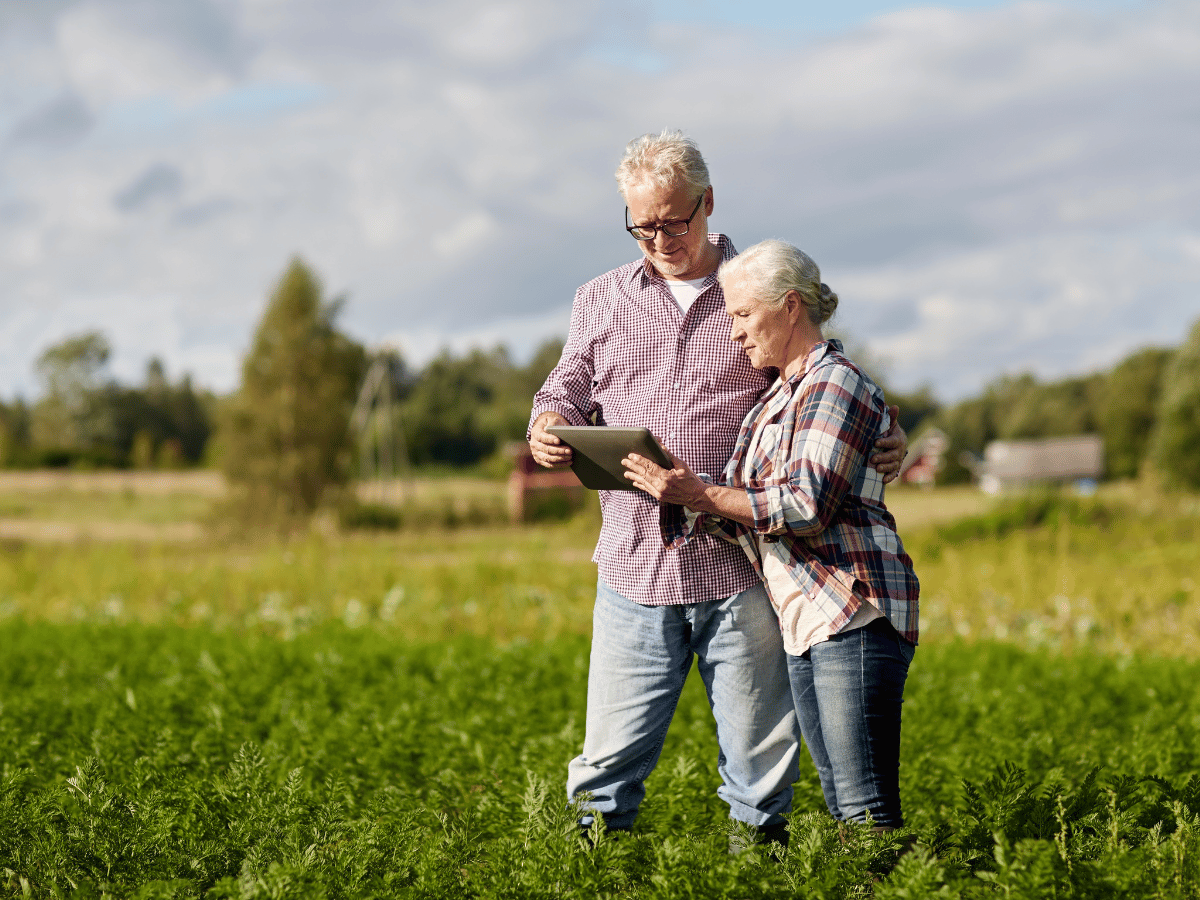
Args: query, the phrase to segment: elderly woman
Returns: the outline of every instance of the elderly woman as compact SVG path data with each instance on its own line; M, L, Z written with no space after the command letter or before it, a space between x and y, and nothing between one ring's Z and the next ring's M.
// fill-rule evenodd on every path
M891 424L881 389L820 331L837 307L837 296L821 281L818 267L806 254L781 241L764 241L723 264L718 275L731 321L731 339L741 345L755 368L776 368L780 375L743 420L734 453L717 484L672 456L673 469L666 470L635 454L625 459L626 478L661 501L664 542L680 547L701 528L738 541L764 580L781 624L796 711L830 811L839 820L869 821L880 831L903 825L898 780L902 694L918 635L918 582L883 500L883 479L866 461L873 443Z

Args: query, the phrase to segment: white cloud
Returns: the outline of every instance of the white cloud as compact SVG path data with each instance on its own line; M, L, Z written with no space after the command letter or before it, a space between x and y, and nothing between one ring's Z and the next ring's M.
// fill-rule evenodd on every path
M640 4L550 4L548 0L400 4L371 0L77 0L0 30L0 395L33 390L30 362L48 342L97 326L113 339L116 371L138 373L151 353L217 389L228 389L270 287L295 252L305 256L333 291L350 293L344 324L365 341L395 340L414 356L501 338L528 349L564 327L574 286L637 255L623 231L612 173L626 139L670 124L698 137L715 176L718 226L743 246L770 235L791 239L812 253L842 296L848 330L893 361L892 380L905 389L927 380L945 397L961 396L1002 371L1030 368L1048 375L1108 365L1141 343L1178 341L1200 306L1200 170L1200 7L1178 1L1102 10L1026 2L968 13L919 7L881 16L854 30L802 44L740 27L654 22ZM654 59L653 71L612 63L620 59Z

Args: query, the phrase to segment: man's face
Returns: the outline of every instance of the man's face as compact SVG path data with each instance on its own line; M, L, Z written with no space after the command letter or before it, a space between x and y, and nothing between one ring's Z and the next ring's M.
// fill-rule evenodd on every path
M690 223L688 233L679 237L669 236L660 229L652 240L638 242L644 254L659 273L674 280L688 280L702 277L712 272L714 258L708 240L707 219L713 208L712 187L705 190L703 201ZM660 188L647 184L629 187L626 197L630 222L634 225L654 225L685 220L696 206L698 197L693 190L683 185Z

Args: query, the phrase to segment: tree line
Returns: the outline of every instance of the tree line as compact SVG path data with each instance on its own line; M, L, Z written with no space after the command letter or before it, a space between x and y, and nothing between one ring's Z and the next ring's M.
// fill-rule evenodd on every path
M37 401L0 401L0 466L15 468L60 467L173 468L207 466L222 468L235 484L271 484L272 502L311 510L327 486L344 483L358 461L349 417L373 354L336 324L344 300L326 297L318 276L300 259L292 261L273 290L243 362L239 390L224 397L194 387L188 375L172 382L159 359L149 361L142 385L125 385L106 375L111 348L105 335L94 330L67 338L42 352L34 366L41 392ZM528 363L518 365L503 346L456 355L446 349L417 371L396 351L389 351L393 425L404 461L410 466L464 468L503 458L507 443L523 440L532 396L558 359L563 345L556 338L543 344Z
M42 388L41 398L31 405L20 397L9 403L0 402L0 466L23 468L71 466L94 467L181 468L202 463L211 436L215 398L210 392L195 389L188 374L172 383L161 360L150 359L141 386L123 385L103 375L112 350L104 334L90 330L46 349L36 360L35 371Z
M43 391L37 402L0 403L0 466L221 467L252 508L270 507L291 514L315 508L327 488L341 486L355 473L357 441L386 421L403 461L413 467L477 467L503 459L506 443L523 441L532 396L562 353L561 340L546 341L527 364L517 364L503 346L456 355L446 349L419 370L411 369L397 351L387 351L388 396L394 403L385 420L372 404L357 434L349 425L360 387L374 356L336 325L343 300L326 298L319 278L302 260L292 260L271 295L243 364L240 389L224 398L194 388L188 375L171 382L160 360L150 360L141 386L122 385L104 375L111 350L103 334L88 331L44 350L34 366ZM959 459L963 451L981 452L989 441L1093 433L1104 436L1109 478L1132 478L1150 467L1181 486L1200 486L1200 321L1179 348L1153 347L1139 350L1108 371L1042 383L1029 374L997 378L979 396L946 407L939 404L929 388L906 394L887 392L901 406L901 423L913 438L929 424L942 428L951 442L941 482L964 482L971 476Z
M926 420L946 433L950 443L939 483L961 483L971 480L963 459L964 452L980 453L989 441L1028 439L1094 434L1103 437L1107 479L1133 478L1152 472L1168 485L1200 489L1200 320L1179 347L1148 347L1137 350L1107 371L1041 383L1031 374L1001 377L988 384L980 395L936 411Z

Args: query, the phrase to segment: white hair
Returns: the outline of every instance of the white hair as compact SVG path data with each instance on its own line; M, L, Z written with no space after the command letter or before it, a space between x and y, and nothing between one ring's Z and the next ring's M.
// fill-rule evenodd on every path
M716 277L724 290L729 281L740 281L747 285L757 301L771 309L782 308L787 292L795 291L799 294L812 325L821 325L832 317L838 306L838 297L821 279L819 267L806 253L785 242L774 239L769 239L751 247L721 265Z
M628 198L628 190L644 183L659 188L666 188L681 184L690 188L692 193L699 195L711 185L707 166L696 143L678 130L665 129L659 134L648 133L629 142L615 175L622 196Z

